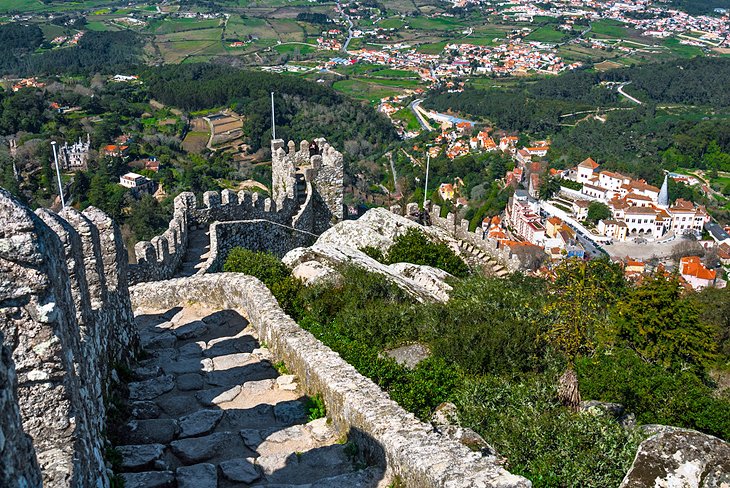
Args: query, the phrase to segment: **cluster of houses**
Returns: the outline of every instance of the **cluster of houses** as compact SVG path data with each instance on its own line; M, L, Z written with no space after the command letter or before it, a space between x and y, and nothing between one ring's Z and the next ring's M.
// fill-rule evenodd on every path
M710 217L704 207L682 199L671 202L668 193L668 175L666 175L661 189L651 185L643 180L637 180L616 172L600 170L599 164L589 157L571 170L564 172L562 176L581 184L580 197L590 201L599 201L607 205L611 212L611 218L600 220L597 226L598 233L618 241L625 241L633 237L642 237L655 240L662 238L671 232L675 235L691 234L700 235L705 225L710 222Z

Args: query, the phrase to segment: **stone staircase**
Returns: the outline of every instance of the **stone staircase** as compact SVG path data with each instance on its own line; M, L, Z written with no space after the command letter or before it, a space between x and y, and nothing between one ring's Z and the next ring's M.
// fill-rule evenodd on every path
M303 173L298 172L295 174L296 182L296 188L297 202L300 207L305 203L307 195L306 192L306 182L305 177Z
M294 375L280 375L271 363L268 349L260 345L253 330L244 318L232 311L215 311L196 306L190 306L167 311L146 310L136 312L136 320L145 354L131 373L135 380L128 384L128 419L117 426L111 436L116 440L117 466L126 488L159 487L195 488L275 486L281 488L370 487L383 486L383 471L376 467L364 467L354 443L348 443L345 435L336 431L325 417L307 422L308 411Z
M187 277L196 274L206 261L210 252L210 247L209 230L208 226L204 226L190 231L188 235L187 250L179 269L174 277Z
M506 276L510 272L502 265L496 259L472 244L463 240L459 240L458 243L461 251L471 257L487 270L491 270L493 274L500 278Z

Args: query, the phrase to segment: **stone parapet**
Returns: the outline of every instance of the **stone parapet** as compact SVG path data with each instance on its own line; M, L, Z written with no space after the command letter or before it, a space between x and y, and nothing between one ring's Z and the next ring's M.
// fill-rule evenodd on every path
M4 337L2 345L10 354L17 376L17 389L8 381L0 382L0 398L16 398L23 431L31 437L45 487L88 486L109 486L107 471L102 455L105 447L103 433L106 420L105 398L113 366L128 359L134 352L137 341L127 284L126 254L118 227L102 212L92 207L82 213L66 208L60 216L43 209L33 213L0 188L0 307L0 331ZM7 438L3 449L27 454L20 435L12 435L12 445ZM34 464L34 460L27 460L30 470Z
M385 466L391 475L397 475L408 486L423 488L455 488L480 487L527 488L532 484L522 477L511 474L499 465L493 457L487 457L435 432L431 426L420 421L394 402L374 383L360 374L337 354L300 327L284 313L269 290L257 279L237 273L221 273L169 280L165 282L139 284L131 288L132 302L136 309L157 309L172 308L184 303L202 303L209 307L235 310L248 319L257 330L260 340L265 341L277 359L285 362L289 370L299 378L300 384L310 394L320 394L324 399L329 417L341 431L347 431L372 462Z
M511 272L522 270L522 264L517 255L510 250L500 246L498 241L486 237L480 226L473 232L469 232L469 223L466 219L462 219L456 214L449 212L445 217L441 217L441 207L427 201L426 209L429 213L431 225L435 226L446 231L456 239L469 244L493 258ZM395 205L390 208L390 211L398 215L402 215L402 207ZM406 215L408 215L408 209Z
M251 220L224 222L215 222L210 227L210 253L206 262L197 274L202 274L221 271L225 260L229 252L236 247L242 247L254 251L266 251L281 257L294 248L310 245L317 238L314 234L268 220L257 219Z

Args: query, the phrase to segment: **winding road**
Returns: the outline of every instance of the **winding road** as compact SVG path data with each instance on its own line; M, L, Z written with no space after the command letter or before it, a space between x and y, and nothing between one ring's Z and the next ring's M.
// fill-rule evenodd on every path
M642 102L634 97L626 93L623 89L626 85L630 84L632 82L627 82L618 86L618 87L617 91L622 95L638 105L642 105Z
M353 30L354 24L350 18L345 12L345 11L340 1L341 0L337 0L337 5L339 9L342 16L348 24L348 36L342 48L343 52L347 52L348 47L353 37Z

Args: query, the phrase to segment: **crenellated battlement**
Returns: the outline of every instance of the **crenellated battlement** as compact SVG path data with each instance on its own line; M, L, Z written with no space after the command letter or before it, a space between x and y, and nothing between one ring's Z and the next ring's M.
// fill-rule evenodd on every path
M29 486L37 486L41 472L44 486L108 486L107 470L103 460L106 411L104 400L107 396L113 365L126 362L134 352L138 341L128 292L126 253L119 228L106 214L92 207L81 212L67 207L59 215L40 208L35 214L5 191L0 189L0 300L0 333L5 337L1 346L9 352L18 383L0 382L0 398L16 398L22 424L2 424L2 436L18 441L17 454L9 471L0 470L0 486L14 486L1 478L8 472L22 473ZM23 431L31 437L33 449L22 448Z
M257 243L257 248L276 237L275 249L279 252L303 245L344 217L343 197L344 157L322 137L311 142L301 141L298 149L292 140L286 146L283 140L272 140L272 198L266 197L260 193L243 190L236 192L229 190L204 192L200 204L193 193L185 192L175 198L173 216L166 231L150 240L137 243L135 247L136 264L130 265L130 284L173 278L186 256L190 232L202 227L207 228L216 222L222 224L210 232L210 252L216 258L203 269L216 269L231 243ZM272 235L247 235L251 233L267 232L272 229ZM294 233L283 231L289 227Z
M452 212L448 212L445 217L441 217L441 207L428 200L424 209L428 211L431 224L447 231L460 242L465 251L470 254L481 255L496 264L496 268L503 268L511 272L521 270L523 266L517 254L510 249L500 246L499 241L488 238L479 226L472 233L469 229L469 221ZM408 203L405 209L405 217L413 217L418 215L420 208L417 203ZM404 215L401 205L395 205L389 208L391 212L400 215Z

